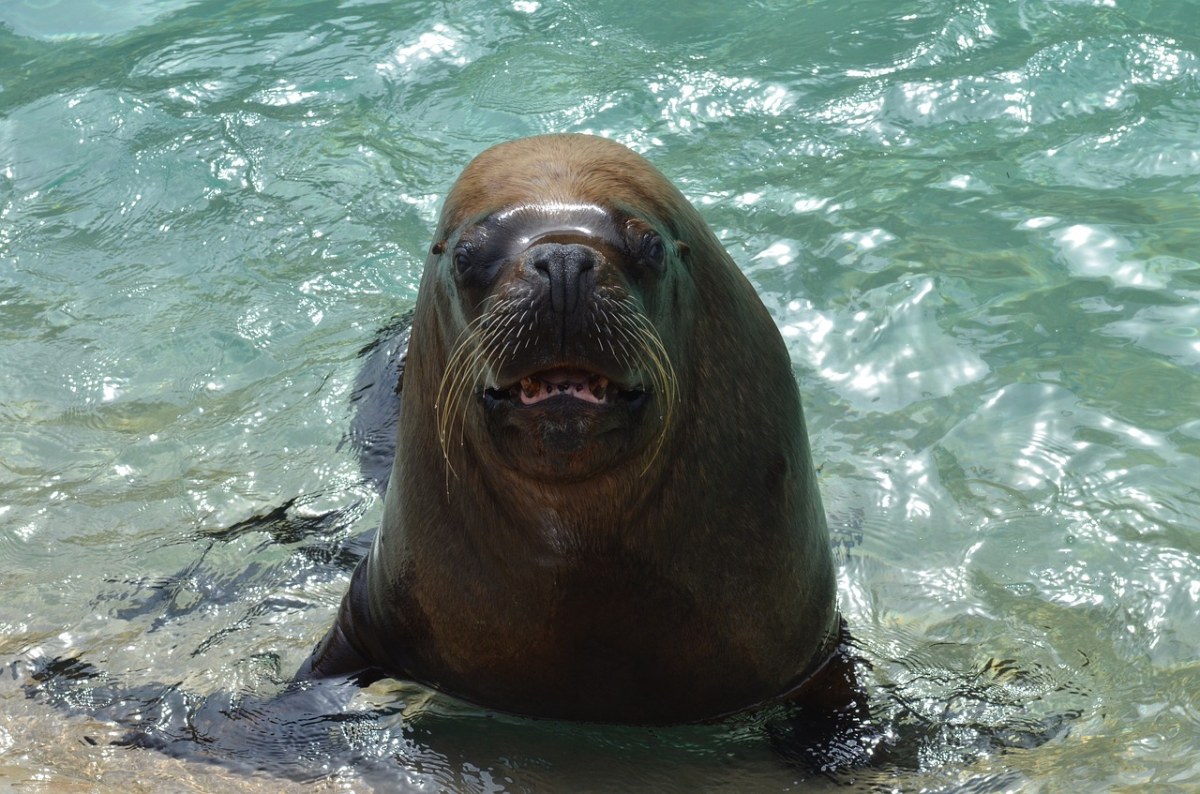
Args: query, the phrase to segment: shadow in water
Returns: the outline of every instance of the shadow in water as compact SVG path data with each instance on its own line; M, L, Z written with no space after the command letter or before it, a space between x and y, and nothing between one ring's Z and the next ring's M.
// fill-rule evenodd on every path
M1008 665L981 671L939 671L936 685L870 686L872 718L864 709L815 716L783 703L709 724L649 728L566 723L491 713L411 684L387 681L363 691L354 681L332 680L295 684L281 680L275 659L260 660L266 672L254 692L189 693L178 684L127 684L79 659L39 660L28 674L27 695L69 713L85 715L119 727L119 737L85 735L84 741L147 749L244 772L310 782L337 776L392 789L433 785L454 790L558 790L587 785L590 791L652 786L664 791L688 787L735 788L750 781L767 790L797 783L857 786L915 772L960 767L992 754L1032 748L1065 735L1077 711L1037 717L1020 698L1010 679L1024 675ZM864 675L870 666L860 657L855 667Z

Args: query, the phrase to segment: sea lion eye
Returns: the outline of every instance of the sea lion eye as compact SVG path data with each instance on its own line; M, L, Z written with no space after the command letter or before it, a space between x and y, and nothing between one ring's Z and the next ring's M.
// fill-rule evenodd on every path
M651 232L643 237L642 243L641 262L660 274L665 267L665 247L662 239L657 233Z
M465 244L461 244L455 248L453 256L453 262L459 273L465 273L471 266L471 247Z

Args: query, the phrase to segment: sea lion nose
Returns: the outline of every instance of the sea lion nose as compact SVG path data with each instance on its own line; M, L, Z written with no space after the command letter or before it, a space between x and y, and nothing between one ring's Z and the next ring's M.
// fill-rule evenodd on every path
M525 261L526 269L545 278L552 310L565 321L574 316L582 307L581 297L589 291L593 283L599 255L594 249L582 244L546 242L533 246L526 252Z

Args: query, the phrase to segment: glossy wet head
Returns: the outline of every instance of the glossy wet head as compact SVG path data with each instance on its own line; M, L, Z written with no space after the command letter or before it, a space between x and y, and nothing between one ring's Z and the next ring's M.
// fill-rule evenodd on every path
M623 463L660 432L674 394L669 356L648 307L660 306L669 265L677 260L684 246L663 237L662 224L601 200L569 202L533 201L499 208L460 226L434 247L466 328L449 359L439 401L440 427L444 443L464 413L480 412L490 442L505 465L544 479L581 478Z

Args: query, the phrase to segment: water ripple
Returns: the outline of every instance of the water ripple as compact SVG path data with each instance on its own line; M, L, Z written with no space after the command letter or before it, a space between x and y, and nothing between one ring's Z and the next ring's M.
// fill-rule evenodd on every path
M0 559L9 598L0 626L9 655L81 652L135 678L167 676L196 691L255 690L260 659L293 666L328 623L344 585L343 563L256 531L211 552L201 538L298 495L362 499L354 457L339 449L358 350L381 323L411 307L441 196L467 158L502 138L557 129L603 132L647 153L691 198L753 282L784 333L801 387L838 557L842 607L874 668L867 681L883 715L910 703L933 732L923 770L893 772L880 788L1112 785L1193 783L1200 559L1196 462L1200 452L1200 239L1200 71L1193 3L1017 2L826 4L466 2L462 4L251 0L111 4L90 0L19 0L0 6L0 479ZM404 704L404 717L346 721L349 741L371 764L341 770L329 785L359 785L370 767L386 789L403 765L415 785L569 788L581 779L731 789L794 785L758 744L685 732L648 745L617 731L508 730L408 690L364 695L374 709ZM0 695L0 776L44 774L48 782L114 780L111 749L78 743L75 724L34 711L12 678ZM1061 741L964 763L959 741L987 730L1021 729L1055 713L1078 715ZM149 753L119 756L168 789L189 777Z
M964 385L984 378L990 370L985 361L953 339L938 323L938 313L946 304L932 277L921 277L864 292L858 297L858 307L836 312L820 312L800 301L791 301L780 319L785 340L796 348L798 357L814 369L825 383L833 386L840 396L864 409L891 412L918 401L946 396ZM847 256L876 247L870 235L860 238Z

